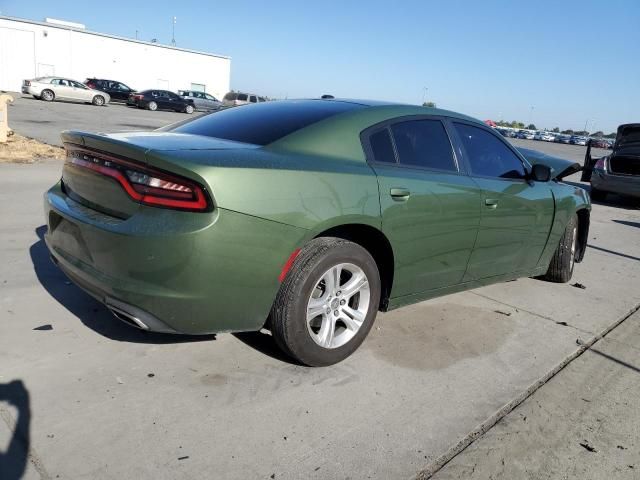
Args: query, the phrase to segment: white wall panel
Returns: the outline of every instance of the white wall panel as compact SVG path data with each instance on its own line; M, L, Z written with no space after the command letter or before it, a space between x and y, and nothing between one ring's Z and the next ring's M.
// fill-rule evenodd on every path
M0 89L19 91L22 79L31 78L42 72L54 71L55 75L64 76L82 81L89 77L106 78L120 81L136 89L157 88L163 85L170 90L189 89L192 83L205 85L208 93L221 98L230 88L230 58L205 54L66 28L42 23L0 18L0 31L5 32L0 40ZM31 35L31 58L25 54L26 47L14 51L14 46L23 44L15 30ZM31 68L28 72L23 66L30 62ZM7 71L13 71L12 75L2 74ZM11 52L7 57L4 51Z

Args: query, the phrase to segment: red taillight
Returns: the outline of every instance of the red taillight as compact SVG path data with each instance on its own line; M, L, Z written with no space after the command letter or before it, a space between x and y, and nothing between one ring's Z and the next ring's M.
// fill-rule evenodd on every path
M595 162L594 169L606 170L605 163L605 157L603 157L599 159Z
M143 95L136 94L132 95L132 97L134 100L141 100L143 97Z
M210 211L210 203L202 187L190 180L168 173L140 165L134 162L99 152L78 148L67 148L67 155L66 162L74 167L84 168L112 178L117 181L132 199L140 203L154 206L193 211Z

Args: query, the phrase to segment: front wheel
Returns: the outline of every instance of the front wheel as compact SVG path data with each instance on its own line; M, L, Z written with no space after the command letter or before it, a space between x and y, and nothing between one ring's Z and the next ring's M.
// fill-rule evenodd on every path
M93 97L92 101L93 105L98 106L103 106L105 103L105 99L104 97L100 95L97 95Z
M340 362L353 353L364 340L373 325L378 309L381 291L379 274L376 263L367 250L357 244L338 238L324 237L312 240L300 251L280 288L270 314L270 323L274 339L282 350L301 363L310 366L326 366Z
M571 279L575 263L575 258L577 245L578 220L575 213L568 222L547 271L543 278L546 280L559 283L566 283Z
M55 99L55 95L53 91L48 89L46 89L41 92L41 97L44 101L48 101L49 102L54 100Z

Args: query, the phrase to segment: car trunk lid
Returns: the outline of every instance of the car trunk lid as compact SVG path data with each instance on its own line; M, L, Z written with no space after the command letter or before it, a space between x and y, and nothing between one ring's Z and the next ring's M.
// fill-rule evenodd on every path
M611 173L618 175L623 175L640 176L640 124L635 124L625 124L618 127L616 139L611 156L609 160L609 169Z
M61 134L67 155L62 175L62 186L69 197L87 207L121 219L129 218L137 212L141 204L198 211L211 208L206 186L200 176L188 168L180 167L180 154L173 156L179 160L172 164L165 164L162 169L157 165L150 165L147 154L152 149L156 151L222 150L226 149L255 148L255 146L224 140L195 135L158 132L140 132L104 135L83 132L68 131Z

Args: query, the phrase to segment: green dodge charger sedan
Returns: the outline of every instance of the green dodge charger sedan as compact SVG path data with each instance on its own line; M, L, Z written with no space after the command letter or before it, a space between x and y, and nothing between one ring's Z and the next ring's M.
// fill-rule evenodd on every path
M475 119L445 110L355 100L317 99L271 102L221 111L150 132L103 134L68 131L61 134L67 153L61 180L44 195L48 229L45 238L53 260L73 282L106 305L119 319L145 330L174 333L201 334L269 329L278 345L298 362L315 367L337 363L355 351L370 331L377 313L445 294L524 276L541 276L553 282L567 282L584 255L589 225L590 200L584 190L562 183L561 177L576 170L570 162L516 150L497 133Z

